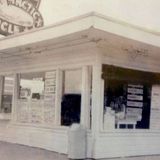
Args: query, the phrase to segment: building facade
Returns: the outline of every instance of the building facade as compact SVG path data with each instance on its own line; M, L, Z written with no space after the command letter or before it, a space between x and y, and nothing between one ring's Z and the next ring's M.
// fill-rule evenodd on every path
M0 99L1 103L0 140L43 148L61 153L68 154L68 132L69 128L72 123L79 123L84 126L87 132L86 158L103 158L160 154L160 119L159 115L160 109L160 105L159 101L160 95L160 66L159 68L160 37L157 33L153 33L131 25L122 23L99 14L93 12L82 16L76 17L58 24L4 38L0 40L0 64L1 86Z

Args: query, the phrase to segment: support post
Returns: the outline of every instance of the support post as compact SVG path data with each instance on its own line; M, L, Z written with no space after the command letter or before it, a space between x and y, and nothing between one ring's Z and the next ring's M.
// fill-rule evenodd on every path
M101 94L102 96L101 91L101 83L102 85L101 80L101 64L93 66L93 75L92 88L93 86L92 91L92 130L94 134L97 134L99 132L101 123L101 120L99 120L103 117L100 117L101 109Z
M18 113L17 107L17 103L19 92L19 85L20 81L19 83L20 79L20 78L18 74L14 74L14 88L12 100L12 113L11 120L12 122L16 122L17 118L17 111Z
M90 128L90 88L91 84L90 84L91 82L90 77L91 79L90 75L91 76L89 73L89 66L85 66L83 67L82 68L82 86L81 101L81 124L86 128Z
M55 125L59 126L61 123L61 106L62 92L62 88L63 82L62 84L63 76L63 71L59 69L57 69L56 74L56 89L55 104Z

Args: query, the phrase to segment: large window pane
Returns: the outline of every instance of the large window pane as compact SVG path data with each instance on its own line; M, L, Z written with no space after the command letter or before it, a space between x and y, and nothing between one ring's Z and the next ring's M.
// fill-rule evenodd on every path
M81 108L81 97L82 79L82 71L79 69L75 70L67 70L63 71L63 92L62 96L61 111L61 124L67 126L71 125L73 123L78 123L80 122Z
M19 93L19 97L17 107L17 121L23 123L41 124L50 125L52 126L54 122L55 110L55 101L56 75L56 71L50 71L48 72L40 72L28 73L20 74Z
M106 130L113 129L149 129L150 127L150 121L151 99L151 91L153 84L155 84L159 83L159 78L160 78L158 74L151 73L128 69L125 69L118 67L104 65L103 68L104 90L104 127Z

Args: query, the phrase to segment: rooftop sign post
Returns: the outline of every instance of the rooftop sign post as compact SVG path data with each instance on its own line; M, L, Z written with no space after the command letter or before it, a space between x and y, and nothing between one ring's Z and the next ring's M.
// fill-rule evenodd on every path
M43 19L40 12L38 11L41 0L0 0L0 34L6 36L17 33L22 32L26 30L29 30L33 28L38 28L43 26Z

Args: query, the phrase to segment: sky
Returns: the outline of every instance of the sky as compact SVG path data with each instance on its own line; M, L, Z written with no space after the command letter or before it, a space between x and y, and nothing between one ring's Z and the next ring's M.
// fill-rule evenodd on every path
M46 25L54 24L54 23L62 21L69 18L84 14L92 11L96 11L97 12L116 19L132 24L146 28L156 31L160 31L160 20L159 15L160 17L160 0L41 0L41 3L40 10L43 16L45 24Z
M160 0L41 0L40 9L39 9L43 17L45 26L46 26L74 17L88 13L94 11L106 16L129 23L129 24L133 24L141 27L155 31L160 32L160 17L159 19L160 13Z

